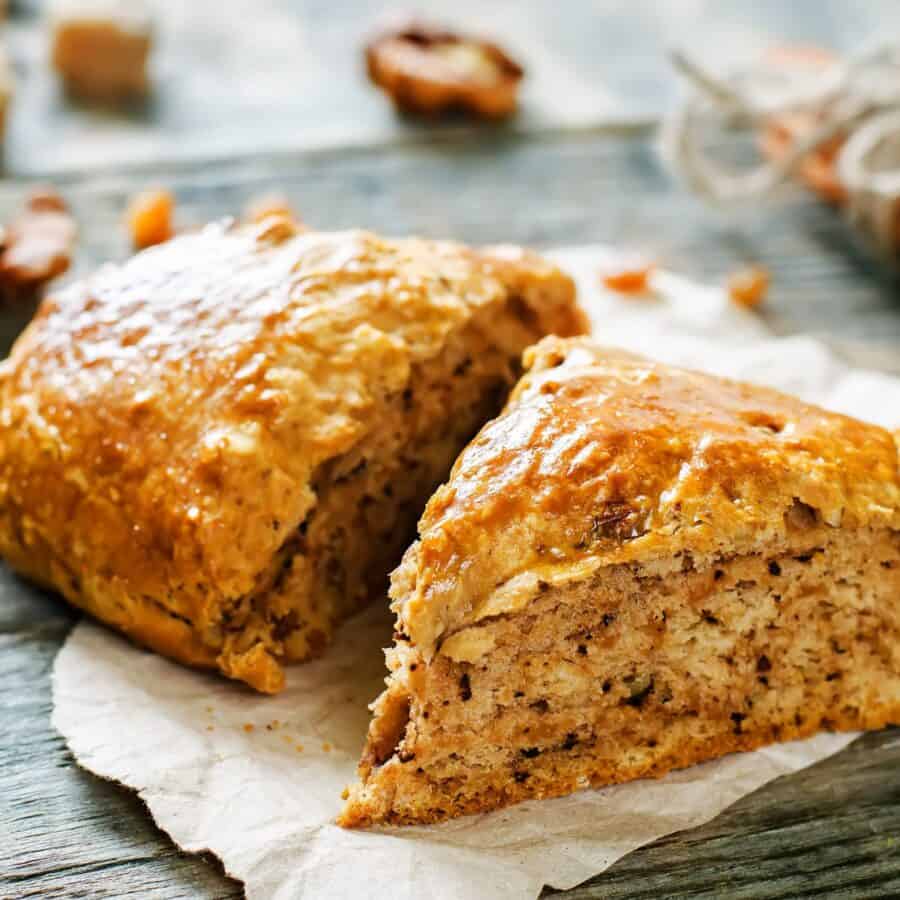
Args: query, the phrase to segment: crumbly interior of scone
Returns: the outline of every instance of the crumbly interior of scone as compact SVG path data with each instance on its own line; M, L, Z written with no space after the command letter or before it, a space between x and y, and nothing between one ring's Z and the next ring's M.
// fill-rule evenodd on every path
M660 575L637 566L609 567L583 582L543 590L523 613L483 621L476 627L489 633L494 649L475 662L456 662L440 653L428 664L410 644L397 643L388 690L377 701L359 785L352 789L342 825L428 822L530 798L561 795L584 787L652 776L728 752L811 734L817 730L871 728L900 720L900 536L891 530L842 531L815 528L807 545L785 552L724 559L700 568L683 558L682 571Z
M227 673L230 659L261 643L273 656L289 661L312 657L325 648L335 625L376 596L386 596L389 573L415 535L415 524L430 494L446 476L457 454L484 422L499 410L516 376L517 359L472 326L450 340L440 356L414 368L407 389L385 398L370 434L350 452L323 465L313 478L318 502L298 531L289 536L252 595L239 598L223 610L221 664Z

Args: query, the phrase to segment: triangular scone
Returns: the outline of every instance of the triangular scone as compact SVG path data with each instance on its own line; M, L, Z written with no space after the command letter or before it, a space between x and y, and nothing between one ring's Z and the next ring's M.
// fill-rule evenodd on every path
M398 618L387 689L377 701L360 772L340 821L346 826L425 822L664 772L709 758L827 729L869 729L900 721L900 482L897 444L888 431L815 408L771 390L672 368L582 340L548 339L526 354L527 370L502 415L486 426L457 460L450 479L429 502L415 543L393 577L392 593Z
M282 218L251 227L216 226L178 238L72 286L47 300L0 370L0 552L16 569L64 594L70 601L158 651L190 664L213 667L262 691L276 691L284 681L279 661L303 659L322 649L335 625L373 595L381 597L431 491L445 478L458 451L502 404L518 373L521 351L546 333L581 333L585 327L570 278L538 257L510 248L479 252L445 242L385 240L364 232L303 233Z

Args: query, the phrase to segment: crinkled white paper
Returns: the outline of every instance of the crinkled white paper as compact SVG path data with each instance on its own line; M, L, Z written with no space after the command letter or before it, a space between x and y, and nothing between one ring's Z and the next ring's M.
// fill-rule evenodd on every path
M725 758L667 776L511 808L430 827L349 832L334 826L344 786L352 780L368 722L367 704L379 693L385 672L381 649L390 643L391 625L386 605L377 605L342 628L324 659L290 668L287 689L275 698L261 697L233 682L183 668L133 646L115 634L87 621L78 625L57 657L53 675L54 721L82 767L137 789L159 826L187 851L209 850L221 858L228 872L245 883L249 898L372 898L466 900L472 896L531 900L545 885L568 888L602 871L629 851L674 831L699 825L773 778L801 769L845 747L855 735L828 735ZM719 290L702 287L662 272L653 277L656 299L623 299L598 290L595 266L609 251L588 247L556 254L576 277L601 339L670 361L778 386L815 402L887 425L899 425L900 379L850 369L835 360L821 344L807 338L770 339L755 317L729 305Z

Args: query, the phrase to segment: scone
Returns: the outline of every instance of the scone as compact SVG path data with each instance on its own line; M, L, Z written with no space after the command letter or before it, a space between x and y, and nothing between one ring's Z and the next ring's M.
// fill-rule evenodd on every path
M897 443L888 432L766 389L668 367L588 341L548 339L526 354L526 370L503 414L484 428L455 463L449 482L432 497L420 525L420 536L394 575L391 589L398 618L387 689L377 701L359 775L340 820L343 825L422 823L669 771L723 754L832 729L869 729L900 722L900 481Z
M579 334L585 327L571 280L548 262L513 248L479 252L453 244L415 240L383 240L368 233L303 233L283 217L244 227L212 226L141 253L47 299L0 369L0 552L13 567L135 639L184 663L213 668L269 693L283 687L282 661L302 660L321 651L338 622L387 589L387 574L415 532L415 519L465 443L501 405L515 380L522 350L546 333Z

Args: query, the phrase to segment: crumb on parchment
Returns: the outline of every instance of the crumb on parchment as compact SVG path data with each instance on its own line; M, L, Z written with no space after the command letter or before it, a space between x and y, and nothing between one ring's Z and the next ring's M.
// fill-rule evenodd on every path
M174 198L170 191L160 188L152 188L139 193L131 199L127 211L126 218L132 244L135 249L142 249L163 243L171 238L174 234L172 219L174 207Z
M770 283L770 272L761 266L751 266L734 272L728 277L728 292L730 300L740 306L750 309L759 306L765 299Z
M655 263L645 257L635 255L618 259L615 263L600 267L599 273L601 284L606 288L619 294L632 295L643 295L648 293L650 289L650 278L656 267Z

